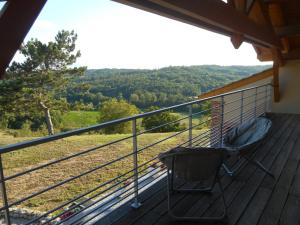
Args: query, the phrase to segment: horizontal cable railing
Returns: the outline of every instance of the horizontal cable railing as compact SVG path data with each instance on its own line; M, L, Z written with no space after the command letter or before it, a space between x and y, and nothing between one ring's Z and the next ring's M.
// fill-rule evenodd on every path
M119 207L131 202L131 206L135 208L142 207L140 200L140 195L154 184L165 178L166 174L165 168L158 159L158 154L179 146L190 147L221 147L224 135L232 128L250 119L258 117L269 111L272 97L272 88L270 84L266 84L203 99L197 100L145 113L59 134L5 146L0 148L0 185L2 197L0 208L1 214L4 215L6 224L12 224L13 210L25 208L39 208L39 213L29 218L25 224L88 224L105 217ZM69 139L73 137L80 137L84 134L93 135L97 138L105 138L99 134L105 128L130 122L133 130L130 134L111 136L111 139L82 148L78 141ZM187 111L187 115L172 121L143 130L140 129L141 120L164 112L179 111ZM185 122L186 126L175 132L171 132L155 136L156 131L167 126ZM18 159L14 158L20 154L25 158L19 162L20 166L13 167L8 163ZM58 156L51 158L53 149L49 147L51 143L60 150ZM36 154L38 159L33 162L26 161L26 156Z

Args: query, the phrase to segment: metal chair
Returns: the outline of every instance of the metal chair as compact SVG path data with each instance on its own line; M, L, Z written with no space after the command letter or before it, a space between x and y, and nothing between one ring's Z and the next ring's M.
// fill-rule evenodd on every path
M227 214L224 192L219 178L219 171L223 161L224 149L202 148L189 148L179 147L167 152L159 155L159 159L166 165L167 169L167 173L168 189L167 193L168 201L168 212L171 218L175 220L184 221L215 222L222 221L226 218ZM179 192L199 192L210 193L213 189L217 182L221 191L221 196L223 204L224 210L222 215L217 217L196 217L178 216L174 214L171 208L171 195L174 191ZM180 179L185 182L199 182L205 186L200 188L195 189L175 188L174 185L174 179Z
M244 158L249 162L255 165L260 169L267 173L269 175L274 178L274 175L260 162L247 156L256 149L256 145L262 141L270 130L272 123L269 119L262 117L253 119L249 120L242 124L229 130L223 139L223 143L222 147L225 148L229 156L237 155L240 158ZM225 171L228 175L233 176L235 171L240 167L230 169L224 162L223 167Z

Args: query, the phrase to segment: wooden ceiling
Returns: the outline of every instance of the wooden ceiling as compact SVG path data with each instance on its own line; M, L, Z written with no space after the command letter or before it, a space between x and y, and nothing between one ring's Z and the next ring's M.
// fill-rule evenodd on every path
M257 54L258 59L262 61L268 61L273 60L276 65L284 65L284 60L296 59L300 59L300 4L299 0L227 0L227 3L220 0L113 0L121 3L177 20L215 32L226 35L230 37L234 47L238 49L242 42L248 42L252 44ZM0 0L6 4L0 10L0 78L3 78L6 69L47 0Z
M296 59L300 59L300 0L227 0L227 2L219 0L121 0L113 0L115 1L170 18L190 24L215 32L229 36L234 47L238 48L244 41L252 44L257 54L258 59L262 61L274 61L275 65L283 66L285 60Z

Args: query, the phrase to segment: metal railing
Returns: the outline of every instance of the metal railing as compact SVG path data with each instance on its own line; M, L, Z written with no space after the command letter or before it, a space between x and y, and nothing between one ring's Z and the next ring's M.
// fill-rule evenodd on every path
M33 217L24 224L49 224L53 223L58 224L88 224L105 217L113 211L126 203L131 202L134 208L143 207L139 199L141 193L166 176L165 170L158 158L158 153L180 146L194 147L199 146L221 146L224 135L231 128L245 121L265 114L270 108L272 85L267 84L253 87L199 100L189 102L133 116L112 121L89 127L11 145L0 148L0 185L2 197L2 204L0 210L5 219L6 224L11 225L12 209L33 206L44 209L40 214ZM76 140L68 142L69 137L101 131L110 127L129 122L132 126L132 133L127 135L120 135L106 142L91 147L65 153L59 152L62 156L52 160L44 155L51 154L50 150L40 153L43 149L39 146L55 143L59 140L66 140L66 143L76 144ZM146 130L140 130L140 123L144 118L154 116L165 112L186 110L188 115ZM21 154L25 155L33 151L37 154L42 154L42 160L34 164L26 165L22 168L11 169L6 163L6 159L14 160L15 155ZM75 174L64 174L64 169L71 163L75 169L78 163L83 163L91 153L93 157L102 156L92 166ZM155 136L153 141L149 135L162 128L171 124L185 123L186 126L177 131ZM36 180L36 186L22 190L28 180L35 179L34 174L38 174L41 180L55 179L49 186ZM49 208L46 204L51 201L51 196L55 196L58 192L70 196L64 197ZM67 186L79 180L82 187L79 193L72 191L79 183ZM58 172L62 173L65 177L61 179L56 178ZM50 176L45 177L45 171L51 171ZM103 178L106 174L113 174L113 177ZM115 159L110 155L113 150L115 154ZM22 192L23 197L15 194L18 189L17 193ZM124 153L123 149L128 149ZM46 195L50 193L50 197Z

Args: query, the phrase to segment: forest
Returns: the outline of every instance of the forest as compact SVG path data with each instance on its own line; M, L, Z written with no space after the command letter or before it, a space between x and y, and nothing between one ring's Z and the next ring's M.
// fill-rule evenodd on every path
M96 109L100 107L102 102L115 97L121 99L123 98L141 109L145 109L154 106L164 107L188 101L200 94L229 83L246 77L250 75L269 68L269 66L228 66L205 65L201 66L175 66L151 70L125 69L95 69L87 70L84 76L76 77L70 82L66 90L58 94L67 99L67 102L77 108L81 106L87 109Z
M50 136L54 133L91 125L129 116L153 109L170 106L193 100L200 94L264 70L270 66L220 66L216 65L182 66L173 66L157 69L88 69L84 66L78 67L74 66L81 53L76 47L77 34L73 31L60 30L56 35L53 42L44 43L37 39L32 39L22 45L19 52L24 58L23 62L13 61L7 70L6 79L0 81L0 92L4 94L0 95L0 129L24 130L24 134L29 135L31 131L44 134L46 130ZM181 115L172 115L171 113L142 124L143 127L151 127L155 121L164 119L168 121L175 120ZM114 129L114 133L125 133L129 130L125 127ZM164 131L174 131L185 128L177 124L176 126ZM85 119L79 126L78 117ZM176 113L184 113L188 109L184 108ZM210 107L202 105L201 108Z

